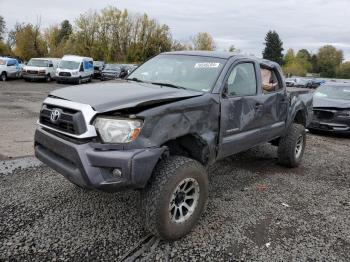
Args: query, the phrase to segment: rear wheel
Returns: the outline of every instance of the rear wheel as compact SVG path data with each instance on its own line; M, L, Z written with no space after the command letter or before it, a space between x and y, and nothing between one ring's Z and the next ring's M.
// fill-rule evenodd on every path
M8 80L7 79L7 75L6 72L2 72L1 76L1 80L4 81Z
M299 124L293 123L290 128L288 132L285 136L281 138L279 142L278 153L278 159L280 164L290 167L297 167L301 163L305 148L306 142L306 132L304 126Z
M145 226L149 231L163 239L170 240L174 240L182 237L189 233L198 221L206 205L208 194L208 179L207 174L203 166L198 162L192 159L180 156L173 156L168 159L159 163L156 168L146 188L141 191L141 200L144 217Z

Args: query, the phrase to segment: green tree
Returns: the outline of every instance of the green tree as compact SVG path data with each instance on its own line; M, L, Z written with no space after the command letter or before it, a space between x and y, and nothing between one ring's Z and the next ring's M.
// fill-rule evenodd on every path
M202 33L199 33L194 37L192 43L193 41L194 50L204 50L211 51L215 50L216 46L213 38L209 33L205 32L200 32Z
M339 67L343 60L343 53L341 50L337 50L334 46L328 45L326 45L322 47L318 50L317 57L319 71L322 77L335 77L337 68Z
M41 33L39 25L34 25L29 23L27 24L17 24L14 30L10 32L10 37L14 50L14 55L24 60L28 60L33 57L41 57L47 55L47 46Z
M350 62L345 62L341 64L337 70L337 77L340 78L346 79L350 79Z
M4 36L6 27L6 24L4 19L1 15L0 18L0 41L3 41L4 40Z
M311 62L311 56L309 52L307 51L309 50L304 49L300 49L302 50L299 50L296 56L298 58L305 61L310 62Z
M318 58L316 54L313 54L311 57L310 61L312 69L310 70L314 73L319 73L318 60Z
M179 41L175 40L174 40L172 44L171 50L174 51L181 51L188 50L188 46L185 44Z
M288 49L286 54L285 54L283 63L286 65L290 64L290 63L294 62L295 58L295 55L294 50L290 48L291 49Z
M277 32L275 31L269 31L266 36L265 39L265 47L263 51L263 58L269 60L274 61L279 64L282 65L283 61L283 56L282 51L284 50L283 47L283 43L280 38Z
M71 34L72 34L73 30L72 26L68 20L65 20L61 23L60 28L57 37L57 43L59 43L59 44L63 41L69 40L68 39Z

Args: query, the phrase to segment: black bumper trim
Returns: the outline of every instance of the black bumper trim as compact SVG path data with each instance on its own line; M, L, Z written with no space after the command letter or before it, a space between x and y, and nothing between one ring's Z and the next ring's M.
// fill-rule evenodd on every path
M93 147L93 143L89 142L84 144L75 144L61 138L38 127L35 134L35 154L37 158L53 169L60 173L70 181L84 188L95 189L103 191L114 192L129 188L143 188L146 184L152 173L155 166L166 148L150 148L127 150L99 150ZM122 171L122 177L116 177L112 175L112 171L115 167Z

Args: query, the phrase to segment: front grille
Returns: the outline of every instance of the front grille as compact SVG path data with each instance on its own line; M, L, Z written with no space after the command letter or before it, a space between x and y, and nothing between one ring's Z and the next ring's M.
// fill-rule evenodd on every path
M29 74L38 74L38 71L34 70L27 70L26 72Z
M334 118L335 112L330 110L314 109L313 112L315 117L317 117L319 119L330 119Z
M86 130L86 126L82 112L76 110L60 107L49 105L44 105L40 113L39 122L44 125L48 127L54 128L56 130L65 132L71 134L79 135L84 133ZM51 115L54 110L59 110L60 114L59 118L55 121L51 121Z
M71 73L67 72L61 72L60 71L59 76L71 76Z

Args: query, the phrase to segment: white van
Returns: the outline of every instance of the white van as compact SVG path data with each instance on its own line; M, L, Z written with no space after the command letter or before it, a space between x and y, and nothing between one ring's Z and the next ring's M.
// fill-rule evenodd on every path
M56 71L56 79L57 83L66 82L80 84L83 82L91 82L93 75L94 71L93 66L93 59L89 57L84 57L72 55L67 55L62 58Z
M22 75L25 80L28 81L37 80L41 79L46 81L49 82L55 77L56 70L60 61L60 59L54 58L31 58L27 64L27 65L23 67Z

